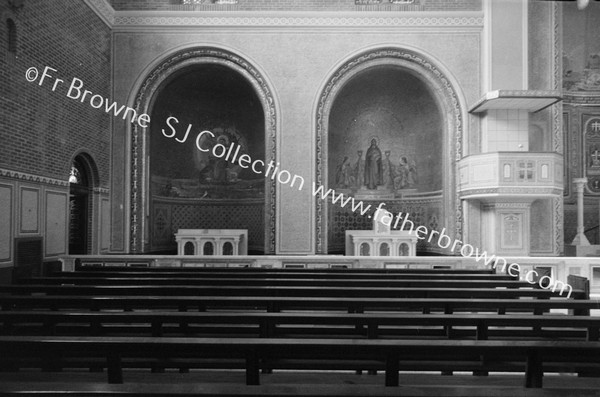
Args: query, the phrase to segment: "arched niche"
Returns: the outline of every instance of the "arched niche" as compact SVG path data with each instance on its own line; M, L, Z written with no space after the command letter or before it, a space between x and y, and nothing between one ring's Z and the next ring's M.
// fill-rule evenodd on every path
M367 243L365 242L360 245L360 251L359 255L362 256L370 256L370 245Z
M398 257L399 256L408 256L410 251L409 245L405 243L401 243L399 247Z
M203 250L202 254L207 256L214 255L214 246L213 242L208 241L203 244Z
M214 139L200 143L203 148L209 148L216 143L235 144L256 160L275 161L276 112L273 94L264 77L249 61L229 51L210 46L183 50L169 56L154 67L143 81L135 99L135 108L138 114L146 113L152 116L149 128L142 128L136 123L130 124L131 141L130 228L130 248L133 253L171 250L175 248L173 237L178 228L200 228L249 229L249 250L272 253L275 249L275 181L228 164L218 163L214 156L206 156L196 148L196 138L204 129L214 133ZM189 125L193 125L186 141L182 142ZM158 158L156 153L164 153L164 158Z
M184 248L184 255L195 255L195 246L193 242L188 241L188 242L185 243Z
M230 242L225 242L223 245L222 251L222 255L224 255L228 256L233 255L234 251L234 248L232 243Z
M382 242L379 248L379 256L389 256L390 254L390 248L389 244L384 242L383 244Z
M336 253L343 250L345 230L371 229L373 212L379 203L386 202L386 209L394 214L399 212L408 213L413 222L430 227L434 219L445 219L445 223L438 226L454 231L455 237L460 239L462 232L462 208L456 192L457 179L456 162L462 156L463 110L453 85L440 67L426 56L413 50L393 48L384 48L364 52L345 61L328 79L319 98L316 113L316 183L335 190L371 206L371 211L364 214L316 198L316 252L321 253ZM374 186L370 186L364 176L369 148L375 145L381 157L379 173L390 175L390 168L397 172L391 177L385 177Z

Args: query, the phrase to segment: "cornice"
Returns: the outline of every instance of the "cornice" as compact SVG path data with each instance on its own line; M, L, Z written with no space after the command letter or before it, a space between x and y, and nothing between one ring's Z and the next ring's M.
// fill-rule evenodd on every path
M108 27L113 28L115 20L115 11L111 5L107 0L84 0L85 2L98 16Z
M596 106L600 105L600 91L566 91L563 95L565 105L580 106Z
M61 180L53 178L37 175L30 174L18 171L11 170L5 169L0 168L0 177L12 179L29 182L40 183L57 186L66 187L70 186L68 180Z
M484 199L488 198L507 199L512 197L531 198L531 197L538 198L547 198L555 196L561 196L563 192L562 188L550 186L540 186L518 187L513 187L508 186L504 187L488 187L478 188L462 189L460 192L461 199Z

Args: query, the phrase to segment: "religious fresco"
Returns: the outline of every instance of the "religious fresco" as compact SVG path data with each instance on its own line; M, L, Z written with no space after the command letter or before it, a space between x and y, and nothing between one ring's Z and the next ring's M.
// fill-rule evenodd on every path
M376 69L358 76L342 89L332 108L329 129L329 187L341 193L349 194L359 199L398 199L411 194L441 191L443 131L441 114L434 96L420 79L401 69L389 67Z
M563 89L571 91L600 91L600 39L600 11L600 5L591 2L586 10L580 11L573 5L563 7L563 56L562 60L563 66Z
M600 194L600 117L595 116L584 115L584 145L585 149L584 153L585 165L584 163L585 175L588 179L588 189L593 193Z
M394 193L397 197L404 193L415 192L418 181L417 165L414 159L408 160L406 156L401 156L399 161L394 163L391 150L381 150L378 145L378 138L373 137L370 142L370 146L365 150L358 150L354 162L346 155L341 163L337 165L334 186L337 191L350 190L353 194L364 195L375 192L384 193Z
M189 169L193 173L187 178L176 178L152 174L152 194L156 196L204 199L258 199L264 197L264 176L257 174L247 168L243 168L238 164L227 161L225 157L216 157L212 150L215 145L220 144L227 148L240 148L237 157L247 153L251 157L247 138L235 125L224 122L207 122L203 124L215 126L206 130L213 132L214 137L204 134L198 141L199 145L208 152L198 151L195 141L187 143L194 148L186 159Z
M264 119L261 105L252 88L240 75L223 67L215 66L205 66L177 77L161 91L155 103L151 118L158 121L151 125L150 145L151 149L150 165L151 181L151 194L155 197L163 197L202 200L224 199L233 200L264 199L265 189L265 177L249 169L215 156L211 148L220 143L226 148L239 148L237 157L246 154L253 159L265 159ZM209 131L213 134L203 134L197 139L202 131ZM198 145L205 150L199 150Z

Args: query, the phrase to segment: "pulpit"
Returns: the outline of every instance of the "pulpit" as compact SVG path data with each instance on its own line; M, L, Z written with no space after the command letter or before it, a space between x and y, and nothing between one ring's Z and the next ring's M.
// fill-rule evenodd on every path
M380 209L375 213L372 230L346 230L345 235L345 254L353 256L416 256L416 247L417 239L416 234L401 230L396 230L392 231L390 226L393 215L388 211Z
M247 234L247 230L243 229L179 229L175 236L178 246L178 255L247 255L248 239Z

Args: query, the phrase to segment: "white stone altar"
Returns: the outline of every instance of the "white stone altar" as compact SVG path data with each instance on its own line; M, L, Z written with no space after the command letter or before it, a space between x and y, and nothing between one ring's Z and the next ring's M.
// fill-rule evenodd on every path
M408 231L400 230L391 230L391 223L394 216L388 211L380 209L375 213L373 221L373 230L346 230L345 235L345 255L356 256L416 256L416 248L417 238L416 234Z
M247 234L247 230L243 229L179 229L175 236L178 246L178 255L247 255L248 239Z

